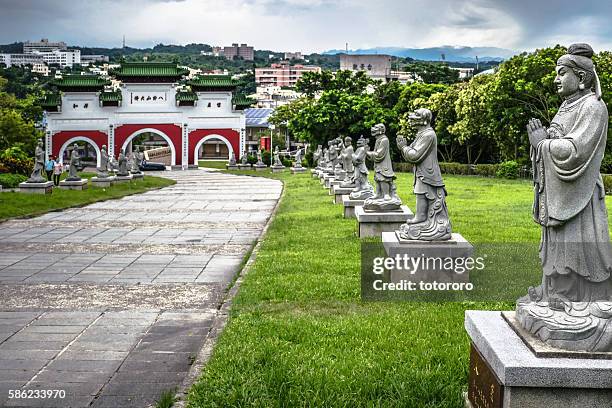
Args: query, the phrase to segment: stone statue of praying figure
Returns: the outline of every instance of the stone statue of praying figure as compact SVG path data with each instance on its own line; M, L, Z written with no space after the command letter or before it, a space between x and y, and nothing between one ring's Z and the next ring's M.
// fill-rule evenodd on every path
M231 166L235 166L236 164L236 158L234 152L232 152L230 153L229 164Z
M371 133L376 139L374 150L366 152L368 158L374 161L374 168L375 174L374 179L376 183L376 194L372 197L365 200L363 207L364 211L368 211L372 212L377 211L383 212L394 211L400 211L401 201L396 192L394 181L396 177L393 171L392 166L389 141L385 133L386 129L383 123L372 126Z
M263 166L265 165L262 160L262 154L261 149L258 149L256 153L257 161L256 165L259 166Z
M127 176L129 175L127 167L127 159L123 150L121 150L118 157L118 168L117 175L120 176Z
M95 175L99 178L108 178L109 176L108 172L109 164L109 158L106 145L103 145L101 149L100 156L100 167L97 168L97 175Z
M248 163L248 156L246 152L245 152L242 157L241 160L241 164L243 165L247 165Z
M44 167L45 161L45 156L44 145L42 139L38 139L37 145L35 149L35 159L33 169L30 178L25 182L30 183L43 183L47 181L42 175Z
M70 156L69 169L69 174L65 181L79 181L82 179L78 175L77 171L80 164L80 157L78 153L78 145L75 143L72 148Z
M340 157L342 164L343 169L346 173L343 180L340 181L345 181L351 179L353 175L354 171L353 160L353 155L354 151L352 145L352 141L351 137L347 136L344 140L344 148L341 152Z
M366 158L366 154L368 150L368 140L361 136L356 142L357 149L352 156L352 160L354 168L354 172L350 179L342 183L341 182L341 187L354 187L348 198L355 200L364 200L373 196L374 196L374 190L368 179L368 175L369 173L365 163Z
M413 164L414 176L414 193L416 197L416 215L400 227L399 235L402 239L431 241L446 240L450 239L452 231L445 200L446 193L437 158L437 139L435 131L431 128L432 112L427 109L418 109L408 116L411 126L417 130L416 139L408 146L405 136L397 135L397 144L400 151L405 160Z
M540 257L543 270L541 286L529 288L528 295L517 301L516 318L523 328L549 345L557 348L574 351L612 351L612 249L610 241L604 186L600 172L600 165L604 155L609 119L607 107L602 100L599 80L592 60L593 50L588 44L574 44L557 60L555 82L559 94L564 100L549 127L545 128L538 119L531 119L527 126L534 172L534 196L533 215L535 222L541 225Z

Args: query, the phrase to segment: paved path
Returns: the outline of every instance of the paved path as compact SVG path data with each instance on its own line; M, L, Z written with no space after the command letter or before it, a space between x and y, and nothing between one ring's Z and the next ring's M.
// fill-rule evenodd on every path
M238 270L245 255L262 231L281 192L281 182L262 178L228 175L200 170L166 172L164 176L178 180L174 186L137 195L47 214L33 219L8 221L0 224L0 406L142 407L154 402L161 391L173 389L181 383L203 343L227 288ZM65 390L65 398L8 399L8 390Z

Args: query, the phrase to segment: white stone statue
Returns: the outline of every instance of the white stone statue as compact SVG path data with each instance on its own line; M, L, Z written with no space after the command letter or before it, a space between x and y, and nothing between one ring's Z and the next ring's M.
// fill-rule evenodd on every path
M30 183L45 183L47 180L43 177L43 173L45 161L45 156L44 145L42 139L39 139L35 151L35 159L33 169L30 178L25 182Z
M574 44L557 60L555 84L564 101L547 129L538 119L531 119L527 126L534 172L534 197L533 218L541 227L540 257L543 271L541 285L529 288L528 295L517 300L516 318L523 328L549 345L558 348L573 351L612 352L612 256L604 187L600 171L607 138L609 117L606 105L601 98L601 86L592 60L593 50L588 44Z
M65 181L79 181L82 179L78 175L78 168L80 165L80 157L78 153L78 145L75 143L72 148L70 156L69 169L69 174Z

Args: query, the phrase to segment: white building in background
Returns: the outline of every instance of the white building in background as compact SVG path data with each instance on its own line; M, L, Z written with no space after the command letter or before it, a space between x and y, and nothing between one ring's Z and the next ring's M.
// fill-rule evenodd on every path
M249 97L256 100L257 108L269 108L274 109L280 106L285 105L303 95L291 89L283 89L279 86L257 86L255 94L249 95Z
M42 55L38 54L0 54L0 62L8 67L15 66L21 66L28 65L41 64L45 62Z
M450 67L450 69L454 70L459 72L459 79L465 79L470 78L474 76L474 68L451 67Z
M101 62L109 62L109 57L105 55L81 55L80 58L81 62L79 62L83 65L85 65L90 63Z
M49 67L46 64L42 63L36 63L32 65L31 73L32 72L42 74L42 75L47 76L49 75L50 71Z
M30 54L38 52L43 53L51 52L56 51L63 51L67 50L67 46L65 42L49 42L49 40L44 38L39 41L26 41L23 46L23 54Z
M56 50L56 51L41 53L35 53L30 55L42 55L44 61L48 64L58 64L61 68L68 67L72 68L75 65L81 64L81 59L80 50L74 50L62 51Z

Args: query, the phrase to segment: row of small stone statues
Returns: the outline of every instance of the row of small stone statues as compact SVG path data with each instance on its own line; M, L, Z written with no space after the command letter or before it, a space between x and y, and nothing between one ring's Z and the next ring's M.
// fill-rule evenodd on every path
M144 153L137 146L130 156L129 163L130 169L128 172L128 159L123 149L116 160L108 154L106 144L101 148L100 159L100 165L97 169L97 177L101 179L109 178L109 174L115 166L117 169L116 176L129 176L131 171L132 174L141 174L139 166L144 159ZM43 141L39 138L35 153L35 160L32 174L26 183L43 183L47 181L43 174L45 162L45 155ZM77 173L81 165L78 150L78 145L74 144L71 149L69 165L69 174L65 181L76 181L81 180Z
M241 164L237 163L234 154L231 154L229 162L226 167L230 170L237 169L244 169L253 167L257 170L262 170L267 168L262 158L262 152L259 148L256 153L257 161L252 167L248 162L248 154L244 153L241 157ZM275 146L273 154L273 162L270 167L273 172L279 172L284 170L285 168L280 158L280 151L278 146ZM298 148L295 155L295 163L291 170L292 173L300 173L306 170L302 165L303 149Z
M319 171L333 176L335 182L339 189L352 189L349 195L350 200L363 200L363 211L373 213L406 212L397 193L394 181L396 177L392 165L389 141L384 124L376 124L371 129L371 133L375 140L374 150L370 150L368 140L362 137L357 141L357 148L353 149L351 137L339 138L329 141L326 149L319 145L313 157ZM399 235L401 239L434 241L450 239L452 233L445 200L446 192L441 175L437 158L437 137L431 126L432 113L427 109L418 109L409 116L410 123L416 130L416 137L409 146L404 136L398 134L397 143L404 159L413 164L415 173L414 192L417 197L417 207L415 217L409 217L400 228ZM376 191L368 180L369 171L366 166L367 158L373 162Z

